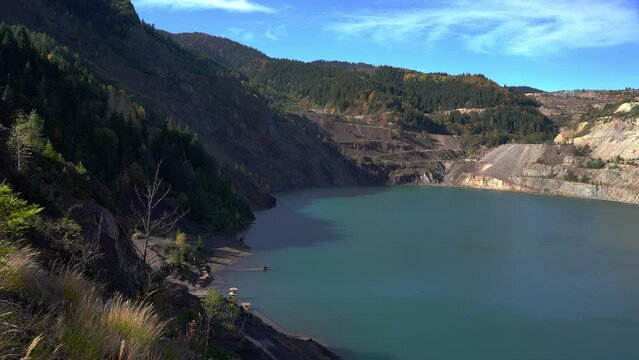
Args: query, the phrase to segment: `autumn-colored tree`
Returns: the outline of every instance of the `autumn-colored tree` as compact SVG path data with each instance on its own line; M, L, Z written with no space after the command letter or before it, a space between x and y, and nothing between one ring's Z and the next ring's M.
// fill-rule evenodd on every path
M41 152L46 143L42 134L43 130L44 121L34 110L28 115L20 113L11 129L10 136L8 142L9 149L14 158L17 172L23 171L29 160L33 152Z
M181 262L186 260L188 249L187 235L183 232L179 230L178 230L176 234L175 241L175 245L177 249L178 253L178 256Z

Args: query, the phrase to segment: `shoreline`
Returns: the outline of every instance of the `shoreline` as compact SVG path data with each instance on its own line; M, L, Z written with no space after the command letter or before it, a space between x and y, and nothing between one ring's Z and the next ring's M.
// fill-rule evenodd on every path
M207 245L208 257L206 264L210 266L213 279L211 283L206 287L192 292L192 294L197 296L207 289L212 288L221 292L224 297L228 299L228 283L223 275L233 272L259 272L264 271L260 268L238 269L233 267L239 261L255 254L251 248L238 240L235 235L230 235L222 236L212 235ZM313 341L332 351L327 342L322 339L287 330L257 310L251 309L248 313L257 318L277 332L287 337L303 341ZM238 303L242 303L241 296L237 298Z
M237 234L220 236L216 235L208 235L206 247L209 252L206 264L210 266L214 280L206 287L192 293L198 297L198 292L211 288L221 291L224 297L228 299L227 290L228 284L224 277L225 273L244 271L262 272L262 268L240 269L234 268L238 261L254 255L253 250L236 237L243 232L238 232ZM614 200L539 191L532 188L524 188L520 189L484 187L445 182L436 184L415 184L393 185L383 185L379 187L407 186L456 188L461 189L484 190L498 192L518 193L527 195L577 199L608 202L629 205L639 205L636 203L619 200ZM257 310L251 309L248 313L261 321L276 332L285 337L302 341L313 341L328 350L333 351L326 341L303 334L286 330L268 317ZM236 300L241 303L241 296Z
M214 279L212 283L208 287L221 291L225 298L229 298L226 292L228 291L227 287L231 285L226 282L224 275L233 272L261 272L261 269L233 269L233 266L240 260L253 255L252 251L248 250L245 256L234 258L229 264L219 266L219 268L213 271ZM282 335L304 341L314 341L327 348L331 349L327 342L322 339L297 332L290 331L284 328L254 308L248 312L259 319L265 324L269 326ZM243 302L241 296L237 296L237 302L239 303Z
M511 189L505 189L490 187L474 186L448 182L444 182L440 183L421 183L397 185L390 185L393 186L409 186L454 188L463 189L482 190L508 193L523 194L537 196L551 197L575 199L588 200L602 202L614 203L628 205L639 205L639 202L626 201L619 199L609 199L593 197L565 194L547 191L542 191L532 188L527 187L523 190ZM508 183L516 186L520 186L513 183ZM590 185L594 187L599 185Z

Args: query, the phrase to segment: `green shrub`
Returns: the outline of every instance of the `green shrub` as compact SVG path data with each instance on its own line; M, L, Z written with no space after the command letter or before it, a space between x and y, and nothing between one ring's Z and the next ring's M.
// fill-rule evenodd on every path
M564 178L565 181L573 182L577 182L579 181L579 177L572 172L573 171L568 171Z
M63 157L60 153L56 151L52 144L48 139L42 151L42 155L51 160L57 162L62 163L66 162L65 161Z
M17 239L22 237L31 224L31 218L41 212L44 209L34 204L30 204L26 201L22 199L13 191L9 185L5 184L0 184L0 238Z
M601 169L605 167L606 163L605 161L604 161L600 158L596 159L591 159L583 165L585 168L596 169Z
M586 146L575 146L573 149L573 155L576 156L588 156L592 151L589 145L584 145Z

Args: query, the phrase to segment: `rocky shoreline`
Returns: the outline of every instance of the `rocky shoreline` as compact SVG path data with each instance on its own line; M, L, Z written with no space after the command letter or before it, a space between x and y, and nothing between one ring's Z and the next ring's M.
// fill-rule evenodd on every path
M250 310L241 314L235 323L240 324L240 330L245 339L261 351L263 359L278 360L316 360L336 360L341 358L329 349L326 345L308 337L297 334L290 334L257 311ZM222 273L231 269L238 260L251 254L250 248L233 236L207 235L205 243L206 260L203 267L207 270L200 273L200 280L203 276L211 279L203 286L182 283L183 288L191 297L198 298L204 295L207 287L211 287L220 291L225 294L228 289Z

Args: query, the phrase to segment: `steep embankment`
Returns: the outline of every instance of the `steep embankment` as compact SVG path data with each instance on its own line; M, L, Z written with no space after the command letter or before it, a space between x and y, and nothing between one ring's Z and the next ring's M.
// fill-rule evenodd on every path
M606 105L613 104L632 96L637 92L632 90L608 91L595 91L584 90L580 91L563 91L543 93L531 93L526 94L540 104L541 104L540 111L561 126L572 126L581 121L582 117L591 112L596 112L602 110Z
M454 170L447 176L447 182L454 185L478 188L548 194L635 203L639 203L639 166L613 163L604 164L602 168L589 168L588 158L573 155L574 147L570 145L540 145L509 144L494 149L477 162Z
M11 24L22 23L32 30L43 32L85 59L100 78L124 90L133 100L158 113L160 119L170 117L197 133L207 151L236 170L233 177L241 191L247 181L257 183L262 190L280 190L310 186L354 185L366 182L365 175L343 158L329 145L319 141L315 127L303 118L287 117L272 109L260 94L243 84L242 76L212 61L205 60L184 49L155 29L140 22L135 13L127 15L126 21L111 13L100 14L92 10L97 1L35 1L8 0L0 2L0 20ZM246 192L249 197L254 191L248 188Z
M582 95L576 99L567 99L565 93L561 93L557 102L549 101L549 94L543 94L546 103L565 104L560 113L576 115L576 121L571 121L574 125L566 126L556 138L555 145L542 144L536 145L512 144L501 146L489 152L475 163L455 168L447 177L447 181L453 184L470 187L541 193L634 203L639 203L639 168L636 164L639 154L639 118L637 101L617 101L620 95L616 93L604 92L598 99L593 92L588 92L588 96ZM584 101L589 102L591 107L584 108ZM622 92L623 96L628 96L629 92Z
M463 161L463 154L458 139L449 135L434 135L423 132L409 131L399 131L387 127L375 126L346 122L329 115L321 114L308 114L309 118L324 132L324 141L329 141L337 146L345 157L352 159L358 166L377 178L381 182L389 184L396 184L419 183L423 184L442 183L446 172L455 161Z

